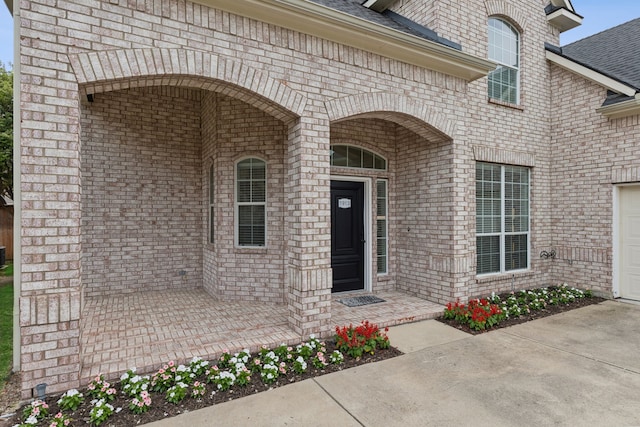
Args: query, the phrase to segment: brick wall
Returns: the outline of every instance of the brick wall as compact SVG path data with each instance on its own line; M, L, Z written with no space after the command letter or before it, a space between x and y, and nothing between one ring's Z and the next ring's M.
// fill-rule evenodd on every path
M291 327L302 335L327 329L330 320L329 179L328 152L331 134L330 121L364 114L365 127L378 128L375 117L396 123L380 127L384 134L396 125L396 159L416 152L415 161L406 165L422 194L401 193L400 177L396 176L396 223L395 270L428 269L407 279L405 290L439 301L510 286L512 278L504 275L489 283L475 281L474 145L492 146L508 152L535 154L535 191L532 239L537 247L549 246L550 211L543 201L549 199L549 73L542 42L558 40L545 21L542 2L438 2L437 19L426 15L437 3L427 2L424 11L408 7L422 2L405 2L409 16L431 25L445 37L462 42L465 51L485 57L486 43L484 28L489 11L513 16L523 26L522 105L518 109L486 102L486 78L467 85L463 80L384 58L346 46L236 16L181 0L157 0L132 3L126 0L57 2L37 0L20 2L21 57L22 233L21 308L22 359L26 365L24 391L44 378L58 390L77 386L77 341L57 338L58 331L78 335L81 324L79 305L83 287L92 296L113 286L120 291L136 286L182 286L184 276L176 276L175 268L158 264L163 248L148 232L155 229L143 219L156 206L189 219L175 226L183 232L172 234L173 227L160 226L160 232L193 250L193 264L184 257L186 277L197 279L204 269L204 287L226 299L259 298L288 303ZM127 188L106 188L103 179L83 163L83 172L94 187L80 188L80 152L85 162L84 145L104 144L102 156L122 156L109 150L129 132L140 139L128 154L155 172L154 155L161 166L179 169L181 183L194 197L170 189L187 206L179 207L154 195L133 213L145 233L126 247L132 257L125 271L109 270L105 264L118 246L101 226L93 208L114 215L90 192L113 191L110 202L121 205ZM246 153L266 158L270 174L269 241L266 250L235 249L230 245L231 205L233 162ZM219 245L206 245L206 172L213 161L216 166L216 181L223 191L216 201L216 223L222 233ZM112 118L113 140L89 122L117 107L140 117L140 123ZM408 242L400 257L401 224L417 224L419 239L435 248L426 259ZM438 222L420 223L416 212L403 211L416 197L424 203L412 208L441 216ZM141 247L164 276L160 281L134 255ZM187 123L187 129L177 134L148 118L157 112L169 123ZM262 274L240 280L237 273L250 274L237 265L250 259L262 267ZM178 138L188 140L185 146L170 145L169 150L154 154L153 143L161 138L173 145ZM546 277L536 263L521 287ZM58 357L56 368L46 371L46 349L61 350L69 355L48 354L49 360ZM131 186L146 184L144 177L129 169ZM83 93L96 93L94 104L79 106ZM114 281L97 281L100 269ZM362 128L362 123L345 123L346 130ZM128 90L138 86L159 86L163 89ZM164 176L154 175L153 183L163 182ZM126 230L126 218L115 223ZM220 120L212 121L210 113L220 114ZM89 237L103 239L96 247ZM374 148L383 147L384 142L369 143ZM84 116L80 139L80 110ZM53 335L41 335L43 327Z
M612 297L613 263L613 228L612 224L614 184L629 182L640 182L640 176L631 172L638 167L640 156L640 118L636 116L618 119L609 119L595 111L606 98L606 89L553 65L552 70L553 86L556 90L552 107L564 113L552 117L552 149L554 161L552 172L553 234L553 245L557 253L557 259L553 265L553 274L556 280L593 290L608 297ZM571 117L581 117L580 125L576 126ZM571 102L563 101L570 98Z
M144 88L97 94L93 103L84 102L82 106L82 179L83 189L82 206L83 270L82 279L87 297L137 291L149 291L202 286L202 271L203 201L202 196L200 124L200 91L166 87Z
M208 265L215 265L215 276L206 278L207 287L215 297L225 300L251 300L275 303L284 303L284 285L285 281L284 258L286 243L284 236L284 223L285 207L284 198L286 127L282 122L245 103L223 95L207 95L203 107L203 116L206 138L203 142L207 160L214 162L216 172L215 229L215 243L206 245L205 255ZM236 246L234 234L235 190L235 164L239 160L253 155L267 162L267 241L264 248L244 248Z

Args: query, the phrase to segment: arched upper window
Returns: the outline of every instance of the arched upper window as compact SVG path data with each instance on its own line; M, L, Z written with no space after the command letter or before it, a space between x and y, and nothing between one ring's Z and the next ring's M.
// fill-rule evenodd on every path
M238 246L247 246L260 247L265 246L266 238L266 162L257 158L247 158L238 162L236 166L236 241Z
M331 157L330 162L331 166L338 166L356 168L372 169L381 170L386 170L386 160L382 157L372 152L361 148L348 145L331 145Z
M520 35L514 26L502 19L496 18L490 18L488 33L489 49L488 58L493 61L497 62L500 66L489 74L488 93L489 98L513 104L519 104L519 81L520 59L519 49L520 47Z

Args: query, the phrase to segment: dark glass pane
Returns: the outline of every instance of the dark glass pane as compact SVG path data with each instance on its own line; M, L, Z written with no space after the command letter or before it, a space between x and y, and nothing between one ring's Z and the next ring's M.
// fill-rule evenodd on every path
M347 166L347 146L336 145L332 147L333 152L332 159L332 165L337 166Z
M362 166L363 168L372 169L375 167L374 156L374 154L368 151L364 150L362 152Z
M361 168L362 166L362 151L360 148L354 147L348 147L348 162L347 166L350 167L357 168Z

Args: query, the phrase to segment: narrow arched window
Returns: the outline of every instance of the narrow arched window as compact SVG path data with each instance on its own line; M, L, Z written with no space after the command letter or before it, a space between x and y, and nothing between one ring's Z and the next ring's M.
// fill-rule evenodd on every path
M266 238L266 162L257 158L247 158L238 162L236 168L236 241L238 246L247 246L260 247L265 246Z
M489 74L488 85L488 94L489 98L513 104L518 104L519 100L520 56L519 52L520 44L520 35L513 25L504 20L497 18L490 18L488 33L489 49L488 58L493 61L499 64L497 68Z

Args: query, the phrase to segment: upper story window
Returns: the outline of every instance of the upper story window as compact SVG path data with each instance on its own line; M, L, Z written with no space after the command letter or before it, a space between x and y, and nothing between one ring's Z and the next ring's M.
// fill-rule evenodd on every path
M331 166L335 166L381 170L386 170L386 160L382 157L372 152L361 148L348 145L331 145L331 157L330 162Z
M490 72L488 82L488 94L489 98L512 104L519 104L519 92L520 56L519 52L520 44L520 35L513 25L504 20L497 18L490 18L488 31L489 49L488 57L499 64L496 70Z
M262 247L265 246L266 236L266 162L257 158L247 158L238 162L236 168L236 241L238 246Z

